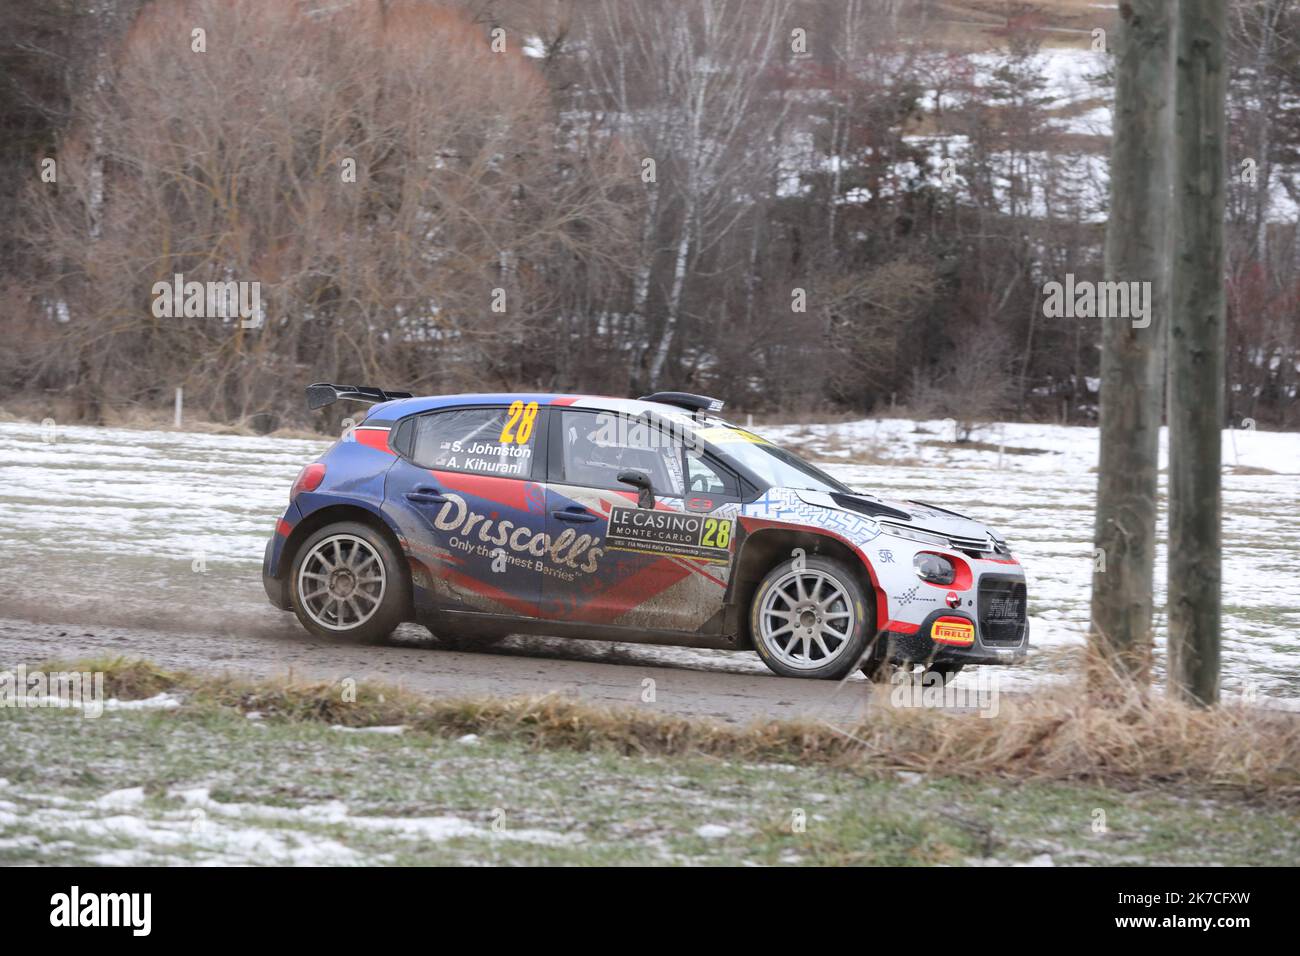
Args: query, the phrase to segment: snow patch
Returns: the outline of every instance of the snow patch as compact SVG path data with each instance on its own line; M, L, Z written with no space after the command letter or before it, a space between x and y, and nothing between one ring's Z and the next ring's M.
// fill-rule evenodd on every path
M719 839L730 835L732 831L730 827L718 824L704 824L699 826L695 830L695 834L704 839Z
M94 806L106 809L127 809L141 805L145 799L144 787L133 787L112 791L97 799L92 802Z
M404 725L358 727L350 727L342 725L332 725L331 729L338 731L353 733L367 733L381 735L400 735L406 732L409 728Z

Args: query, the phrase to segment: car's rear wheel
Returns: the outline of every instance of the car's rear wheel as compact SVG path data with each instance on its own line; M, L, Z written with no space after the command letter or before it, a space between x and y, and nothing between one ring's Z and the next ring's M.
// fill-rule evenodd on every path
M857 576L841 561L817 555L782 562L763 579L756 591L751 606L751 631L756 651L767 666L781 676L839 680L861 664L874 630L871 603Z
M404 566L397 552L381 533L360 522L341 522L323 527L308 537L299 548L292 565L290 595L294 611L303 626L318 636L344 641L377 642L387 639L401 621L409 602L409 583Z

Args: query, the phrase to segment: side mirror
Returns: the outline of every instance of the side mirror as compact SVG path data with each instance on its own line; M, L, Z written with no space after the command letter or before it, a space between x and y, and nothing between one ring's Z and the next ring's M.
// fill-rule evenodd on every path
M655 498L650 477L644 472L633 470L621 471L617 476L617 481L630 485L638 489L638 507L645 509L653 509L655 505Z

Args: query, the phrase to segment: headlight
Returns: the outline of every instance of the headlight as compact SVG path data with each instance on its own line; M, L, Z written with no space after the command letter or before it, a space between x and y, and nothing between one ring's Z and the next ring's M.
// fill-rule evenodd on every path
M955 579L955 569L953 563L938 555L923 553L915 556L913 563L916 574L923 580L930 583L940 585L951 585Z
M883 532L899 537L937 547L950 547L950 542L946 537L896 525L886 522L881 522L880 527Z

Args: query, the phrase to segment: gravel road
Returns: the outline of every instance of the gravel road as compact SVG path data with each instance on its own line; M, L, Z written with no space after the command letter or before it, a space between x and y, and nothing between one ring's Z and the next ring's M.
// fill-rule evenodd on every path
M711 717L741 724L760 719L800 717L846 723L864 717L868 703L887 690L856 677L845 684L780 678L754 669L761 666L751 653L699 652L683 660L680 651L671 659L659 648L585 641L514 636L491 648L468 652L443 649L421 627L403 626L393 644L367 647L332 644L305 633L289 615L254 627L158 629L43 622L0 617L0 670L25 664L29 669L46 660L121 656L145 658L165 668L255 677L292 675L304 679L374 679L439 696L567 694L600 705L631 705L679 715ZM652 687L653 702L642 700Z

